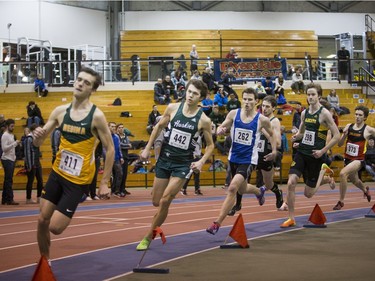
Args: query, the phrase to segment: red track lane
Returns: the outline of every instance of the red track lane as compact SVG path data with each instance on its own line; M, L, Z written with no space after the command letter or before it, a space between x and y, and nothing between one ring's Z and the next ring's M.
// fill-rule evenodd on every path
M71 224L63 234L58 236L52 235L51 258L55 259L87 252L136 242L142 239L148 228L155 212L155 207L148 206L146 207L127 207L86 211L82 210L76 212ZM35 263L39 258L39 254L36 239L36 230L37 214L12 218L0 218L0 272ZM172 204L168 217L162 228L166 236L195 231L203 231L218 216L223 199L221 200L196 202L192 201L178 204ZM266 202L261 208L254 196L244 197L242 212L245 223L256 222L280 218L287 218L288 213L277 211L275 207L275 200L272 192L267 192ZM332 212L332 207L337 203L339 195L337 190L330 192L328 187L323 186L312 199L305 198L302 194L302 188L297 188L298 195L296 201L296 216L310 214L317 202L324 212ZM132 194L124 199L113 199L106 201L90 201L82 204L86 206L93 205L107 205L113 203L150 201L150 190L140 189L134 189ZM348 191L345 202L345 210L366 207L370 208L375 204L364 199L362 192L352 186ZM204 196L194 196L192 191L189 187L187 198L178 194L177 199L202 199L217 196L225 196L225 191L220 188L211 188L207 187L203 189ZM37 210L39 206L22 204L18 206L0 206L0 212L5 212L19 210ZM225 226L234 224L235 217L227 217L223 224ZM16 191L16 200L22 203L24 192ZM284 184L284 200L286 196L286 188Z

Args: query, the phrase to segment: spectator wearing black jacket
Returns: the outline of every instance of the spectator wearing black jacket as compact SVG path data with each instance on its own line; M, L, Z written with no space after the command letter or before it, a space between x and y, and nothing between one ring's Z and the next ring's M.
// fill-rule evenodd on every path
M37 104L36 105L35 101L30 101L26 107L28 116L27 123L27 127L29 127L30 128L33 123L37 124L38 125L44 125L44 119L43 119L41 111Z
M39 203L41 195L43 189L43 185L42 166L40 160L40 148L33 145L33 137L32 133L39 125L34 124L31 125L30 130L23 142L23 146L25 158L24 159L26 172L27 176L26 193L26 204L32 204ZM32 194L32 190L35 177L37 180L37 201L34 201L31 196ZM29 129L26 128L25 131Z
M159 78L155 84L154 87L154 101L159 104L169 104L170 102L170 97L168 93L167 94L163 86L163 82L161 78Z
M153 129L156 124L156 120L158 116L161 116L160 112L157 109L157 105L153 105L153 108L148 117L148 121L146 129L150 135Z

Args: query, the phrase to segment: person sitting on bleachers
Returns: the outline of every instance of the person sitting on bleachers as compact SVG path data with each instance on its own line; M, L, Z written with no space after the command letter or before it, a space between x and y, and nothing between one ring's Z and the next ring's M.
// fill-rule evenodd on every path
M257 93L258 99L262 100L263 98L267 96L267 94L264 87L263 86L261 81L258 81L255 88L255 92Z
M227 69L227 74L225 75L220 83L221 84L224 86L224 91L228 93L229 94L234 93L237 99L238 97L238 96L236 92L232 87L232 84L239 84L235 81L237 80L234 74L234 71L231 67Z
M162 83L163 85L164 90L167 95L172 96L173 96L174 100L177 100L178 98L177 93L175 89L175 85L173 81L172 81L170 76L168 75L166 75L165 78Z
M161 116L160 112L157 109L157 105L153 105L152 111L150 113L148 117L148 121L146 129L148 133L148 134L152 134L151 133L153 129L156 124L156 120L158 116Z
M211 114L213 105L214 105L214 101L211 99L211 95L210 92L207 92L206 98L201 101L201 107L204 113L208 116Z
M38 92L38 97L46 97L48 95L48 91L44 82L42 74L38 74L36 79L34 81L34 89L37 94Z
M343 111L340 107L339 102L339 97L336 93L335 89L332 89L327 97L327 100L331 106L332 107L334 108L338 115L340 115L344 112Z
M26 126L30 128L32 124L43 125L44 125L44 120L42 116L41 111L37 104L33 101L30 101L26 107L28 116L27 122Z
M270 76L267 76L265 80L262 80L262 86L263 86L265 90L267 95L271 95L273 96L275 95L274 91L275 85L273 81L272 81Z
M223 88L219 88L219 89L215 95L214 98L214 104L216 104L218 105L220 109L225 110L226 106L228 102L228 97L227 99L226 93L225 93Z
M162 80L161 78L158 78L157 83L155 83L154 88L154 101L160 104L169 104L170 102L170 97L165 91L163 87Z
M241 102L237 99L233 93L232 92L229 96L229 99L226 105L227 112L228 112L234 109L241 108Z
M206 67L206 68L202 75L202 79L205 84L206 84L209 91L217 91L218 88L217 83L215 80L214 76L210 67Z
M305 86L303 81L302 68L300 65L293 74L292 77L292 82L291 87L294 92L298 94L304 93Z

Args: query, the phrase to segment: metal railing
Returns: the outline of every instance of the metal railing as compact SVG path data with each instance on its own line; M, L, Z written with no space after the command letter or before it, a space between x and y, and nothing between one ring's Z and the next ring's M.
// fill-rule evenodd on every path
M161 60L154 60L139 59L137 60L102 60L80 61L38 61L0 62L0 85L25 84L33 84L38 73L42 74L46 83L53 87L64 86L70 86L76 78L79 69L83 66L87 66L92 68L101 74L103 78L103 83L130 82L135 83L143 81L155 81L159 78L163 78L181 66L181 62L179 59ZM287 59L288 67L300 65L304 68L303 76L305 80L337 80L337 59L312 58ZM350 59L348 65L348 83L356 83L362 77L359 73L361 68L370 73L374 72L375 60L363 59ZM215 59L212 58L208 59L200 59L198 63L198 70L202 73L207 66L213 67ZM185 69L185 70L190 78L190 69ZM252 80L262 79L263 77L250 78ZM287 71L286 80L291 79ZM267 58L261 60L272 60Z

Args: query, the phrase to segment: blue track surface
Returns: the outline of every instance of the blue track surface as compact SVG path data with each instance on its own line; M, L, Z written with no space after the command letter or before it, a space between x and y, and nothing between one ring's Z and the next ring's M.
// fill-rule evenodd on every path
M52 269L58 281L72 281L83 280L98 281L102 280L130 272L136 267L143 253L135 251L136 243L124 245L67 258L52 261ZM163 245L159 239L155 239L152 244L143 261L141 267L145 267L163 262L183 256L194 253L217 247L223 244L230 230L230 227L222 227L218 233L214 236L210 235L205 230L167 237L167 243ZM284 219L276 219L274 220L245 224L246 232L249 239L254 239L262 236L287 231L278 227ZM368 208L361 208L349 210L325 213L328 223L336 222L364 217L368 212ZM30 281L36 265L32 265L23 268L2 273L0 273L0 280ZM145 206L151 204L143 202L144 203L130 203L95 206L83 206L79 209L107 209L116 207ZM297 217L297 229L307 222L308 215ZM11 213L20 215L24 212L13 212ZM164 267L162 265L158 265L159 269ZM185 202L188 200L180 200Z

